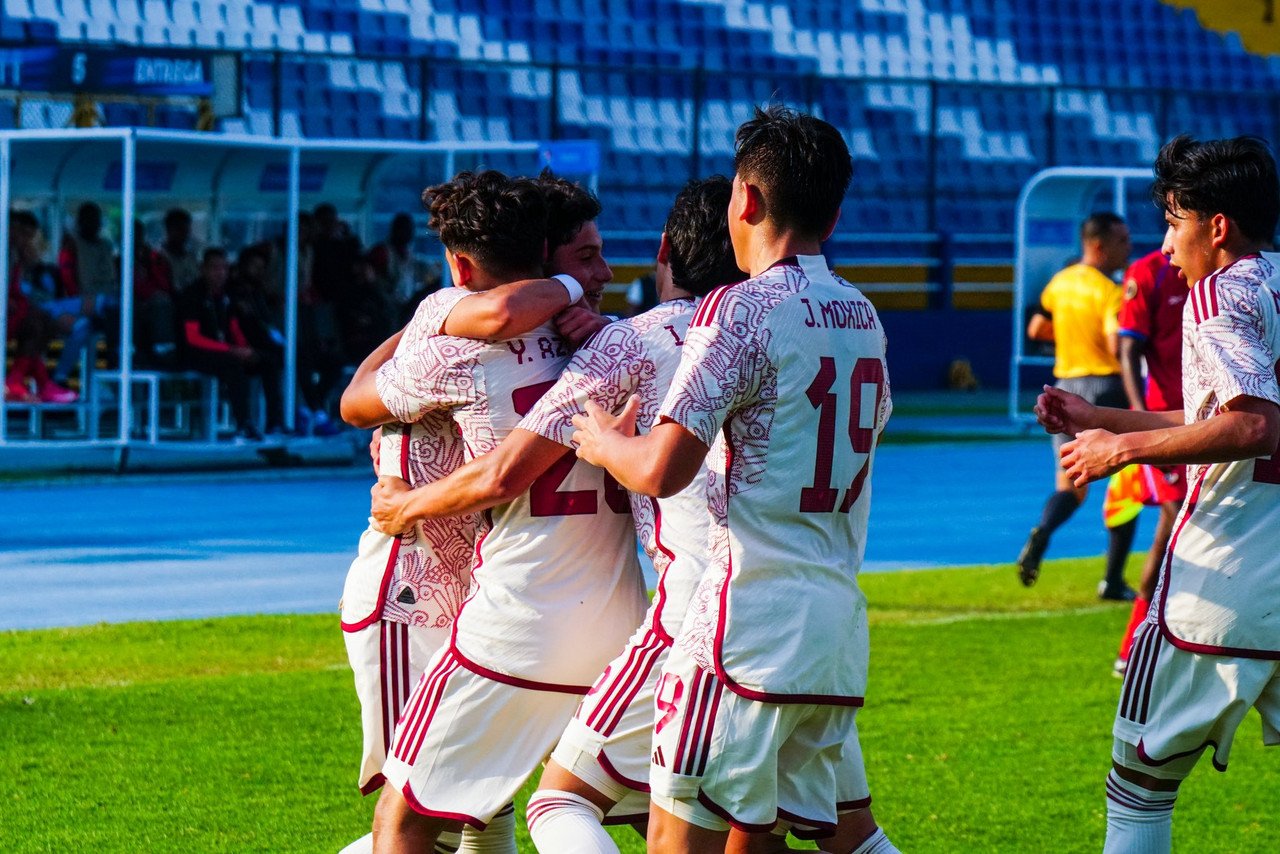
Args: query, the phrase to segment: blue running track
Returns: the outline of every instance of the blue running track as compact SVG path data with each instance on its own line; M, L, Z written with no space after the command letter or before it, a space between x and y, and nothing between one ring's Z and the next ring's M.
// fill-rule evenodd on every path
M0 630L253 613L335 612L343 577L367 518L369 476L354 470L337 474L242 475L145 477L0 487ZM1053 484L1049 442L1042 440L882 446L873 477L873 505L865 570L1012 562ZM1055 537L1049 557L1100 555L1106 547L1101 522L1101 489L1095 486L1085 506ZM1146 549L1153 520L1145 521L1136 549Z

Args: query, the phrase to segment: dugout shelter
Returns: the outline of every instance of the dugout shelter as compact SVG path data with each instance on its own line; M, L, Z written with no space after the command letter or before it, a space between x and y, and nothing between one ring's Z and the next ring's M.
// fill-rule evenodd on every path
M1036 419L1021 399L1025 392L1038 390L1043 383L1052 381L1053 354L1039 351L1036 343L1025 337L1030 311L1037 305L1041 291L1054 274L1080 257L1079 228L1084 219L1094 212L1110 211L1128 220L1128 210L1136 211L1148 196L1154 176L1150 168L1057 167L1040 171L1025 184L1017 201L1013 292L1012 337L1008 407L1010 420L1030 426ZM1138 245L1137 223L1130 223Z
M121 226L117 249L120 257L120 353L110 406L119 414L113 430L99 437L96 422L83 441L116 445L157 441L156 409L136 406L135 394L157 394L138 385L132 357L134 251L132 221L146 212L161 212L176 205L204 213L212 245L226 245L229 225L250 222L283 224L286 229L284 415L287 427L293 428L296 396L298 276L297 227L299 212L328 201L345 214L365 246L371 241L374 218L385 213L376 208L387 184L420 187L449 178L459 169L488 165L486 157L526 164L531 175L544 166L596 188L599 154L594 142L413 142L265 137L134 128L0 131L0 246L8 247L10 209L19 206L52 212L51 220L60 225L63 216L82 201L94 201L106 208L118 201ZM94 383L82 391L80 421L97 416L99 385ZM12 444L7 423L12 404L0 404L0 445ZM6 328L6 301L0 300L0 328ZM140 437L135 429L139 420L151 420Z

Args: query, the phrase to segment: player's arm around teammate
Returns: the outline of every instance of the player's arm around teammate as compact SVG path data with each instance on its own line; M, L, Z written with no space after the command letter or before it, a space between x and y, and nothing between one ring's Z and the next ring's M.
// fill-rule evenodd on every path
M441 326L440 334L479 340L505 340L533 330L583 298L583 288L571 275L563 274L553 278L515 282L472 294L455 305ZM355 427L370 428L395 420L379 397L375 380L378 369L394 355L403 331L391 336L363 360L341 398L340 409L343 420ZM472 278L469 263L464 257L461 261L461 278L457 286L465 288Z

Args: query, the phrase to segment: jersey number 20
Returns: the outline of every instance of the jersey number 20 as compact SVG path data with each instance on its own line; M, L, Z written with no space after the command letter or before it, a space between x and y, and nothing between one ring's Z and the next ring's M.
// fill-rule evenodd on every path
M598 500L595 489L559 491L559 488L577 461L574 450L568 450L532 483L529 490L531 516L535 517L593 515L597 512ZM518 415L525 416L556 380L551 380L516 389L512 394L513 406ZM604 475L605 502L613 512L623 514L630 512L628 495L607 471Z

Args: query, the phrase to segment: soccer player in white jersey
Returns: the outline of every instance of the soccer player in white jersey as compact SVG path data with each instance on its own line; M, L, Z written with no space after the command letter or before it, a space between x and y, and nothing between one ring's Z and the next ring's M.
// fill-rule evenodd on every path
M579 456L607 468L627 489L649 495L670 496L689 483L706 457L711 473L708 490L711 513L708 566L659 682L651 770L650 851L723 851L731 827L755 833L788 826L795 832L824 836L825 851L895 851L871 816L854 719L865 689L868 649L865 601L856 581L866 539L871 464L878 438L890 412L883 330L874 309L855 287L833 276L819 249L834 227L852 173L849 152L838 131L826 122L776 106L758 113L737 130L734 181L728 224L738 265L753 277L705 296L690 326L675 379L650 433L635 437L626 421L589 406L590 416L576 418Z
M1113 767L1107 779L1107 852L1168 852L1171 844L1172 811L1178 787L1208 746L1215 767L1224 771L1237 727L1251 705L1261 713L1265 744L1280 744L1280 558L1276 547L1280 521L1280 391L1276 375L1280 349L1280 258L1261 252L1271 244L1280 214L1280 185L1273 156L1261 139L1246 137L1200 143L1182 135L1164 146L1156 160L1153 193L1168 222L1163 250L1193 284L1184 310L1183 383L1185 413L1142 412L1090 406L1075 396L1047 388L1037 403L1037 413L1046 430L1077 436L1062 449L1062 464L1078 485L1108 476L1128 464L1188 464L1189 493L1179 514L1146 623L1137 631L1113 731Z
M523 491L571 448L572 417L583 412L588 399L607 409L618 409L631 397L638 401L637 426L648 431L679 363L680 351L698 299L714 287L742 280L728 237L726 215L732 183L720 176L688 184L677 197L667 221L656 261L660 305L637 317L607 325L577 351L559 381L497 450L468 464L453 477L411 492L385 485L374 507L374 519L393 531L435 514L473 511L506 501ZM647 496L631 495L631 508L641 541L660 576L653 603L627 647L605 669L579 707L554 752L528 809L529 831L540 851L618 851L601 821L643 824L648 818L648 763L654 718L654 689L658 674L704 566L708 521L705 478L697 478L677 495L659 501Z
M374 850L430 849L442 831L453 831L464 823L481 829L504 807L548 751L596 674L624 643L643 615L645 602L625 495L607 489L603 472L569 457L566 466L554 466L527 495L488 511L489 529L477 545L471 594L460 608L449 644L434 657L408 701L383 770L386 781L375 816ZM448 411L460 429L469 458L492 450L557 379L570 353L550 327L494 345L437 335L408 357L391 359L376 373L384 420L413 421L426 411ZM436 194L430 202L455 280L466 266L481 278L524 279L537 272L542 248L517 268L493 270L484 251L492 239L487 217L471 213L523 203L526 194L541 192L531 181L515 180L508 187L462 186Z
M361 536L358 553L349 570L343 591L341 624L362 711L363 748L358 784L363 795L382 786L381 770L394 727L428 659L447 641L454 617L468 590L478 517L474 514L446 520L426 520L398 536L388 536L371 524ZM393 355L404 357L431 335L446 334L468 338L505 340L545 324L582 290L572 279L519 281L480 292L459 287L441 289L423 300L408 326L370 354L359 367L344 397L344 417L355 426L365 426L360 411L361 394L377 396L372 386L377 369ZM434 411L413 424L382 425L376 456L378 473L419 484L443 478L463 463L463 445L449 417ZM514 850L514 812L508 812L484 830L485 842L477 842L473 828L464 833L461 852ZM371 834L344 849L348 854L372 850ZM457 847L454 840L442 840L444 848ZM529 213L536 219L543 215L540 208Z

